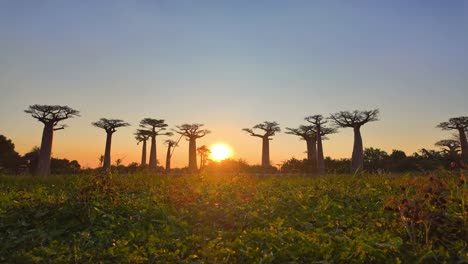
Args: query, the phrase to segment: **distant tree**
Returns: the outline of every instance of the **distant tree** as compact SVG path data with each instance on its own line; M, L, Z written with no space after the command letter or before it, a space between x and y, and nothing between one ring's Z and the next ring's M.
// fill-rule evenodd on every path
M364 151L364 162L366 165L368 173L369 172L375 173L376 172L385 168L385 163L384 165L385 160L389 157L387 153L387 152L377 148L371 148L365 148Z
M352 112L348 111L341 111L337 113L330 115L330 119L334 121L337 126L345 128L345 127L349 127L353 128L354 132L354 143L352 157L351 167L353 172L360 172L363 168L364 153L363 148L363 144L360 129L366 123L378 120L379 110L377 109L372 110L360 111L356 110Z
M141 127L146 130L150 131L151 143L149 162L149 167L152 171L156 171L157 169L157 156L156 141L156 137L159 135L164 135L169 136L173 134L170 132L163 132L165 131L167 126L168 126L163 119L144 118L144 119L140 121L140 127Z
M104 162L104 155L100 155L99 158L99 167L102 167Z
M441 140L436 142L435 145L436 146L440 147L444 153L446 153L448 156L455 157L457 156L460 149L460 143L458 140L450 139L444 139L446 140Z
M173 149L174 148L177 146L177 142L169 139L165 141L165 143L168 147L167 150L166 161L166 165L165 170L166 174L170 173L171 167L171 160Z
M309 169L309 161L305 159L303 160L299 160L294 157L290 159L282 162L280 169L282 173L296 173L307 172Z
M37 146L35 146L27 153L22 156L23 162L27 163L29 168L29 172L32 174L34 174L37 168L38 162L39 162L40 152L40 148Z
M34 118L38 120L44 124L39 158L37 167L35 171L35 175L45 176L50 174L51 154L52 150L53 136L54 131L64 129L67 125L63 125L57 126L62 121L72 117L79 116L79 111L71 108L67 106L53 105L42 105L34 104L36 105L31 105L23 112L30 114Z
M51 161L51 172L54 174L75 174L79 172L81 168L81 165L75 160L70 161L67 159L62 159L52 158Z
M313 115L305 118L305 120L312 124L316 132L317 150L316 162L317 166L317 172L320 176L321 175L325 174L325 165L324 158L322 141L322 137L328 134L336 133L338 129L334 128L327 127L323 126L329 121L324 120L324 117L321 115Z
M307 149L307 171L311 173L315 173L316 172L317 148L316 149L317 135L313 125L312 126L301 125L297 128L286 128L287 132L284 133L294 135L301 137L302 140L306 141Z
M101 118L100 120L96 122L92 122L92 125L105 130L107 134L104 158L103 167L104 170L108 170L110 168L111 164L111 159L110 155L111 151L111 146L112 136L114 132L116 132L116 128L130 126L130 124L119 119L111 119Z
M81 169L81 165L75 160L69 161L71 160L65 159L55 158L51 158L51 174L74 174L78 173ZM34 173L35 169L36 169L38 164L40 153L40 149L38 146L34 146L30 151L24 154L21 158L23 164L28 164L29 169L30 173Z
M197 151L200 157L200 170L204 169L203 168L206 164L208 160L208 158L211 152L209 148L205 145L200 146L202 147L197 148Z
M443 130L457 130L459 135L459 139L461 150L461 159L464 164L468 164L468 145L466 133L468 132L468 116L460 116L462 117L450 118L448 122L444 122L440 123L437 127L441 128Z
M248 172L250 166L248 165L246 161L241 159L237 160L231 159L227 158L229 159L222 160L218 162L213 162L209 163L204 167L204 171L211 174L229 173L231 175L236 174L242 172Z
M350 159L342 159L336 160L329 158L331 157L327 157L325 158L327 166L326 168L327 172L327 174L342 174L349 173L349 169Z
M15 150L15 146L13 142L9 139L2 135L0 135L0 172L2 168L3 168L7 169L11 171L14 171L20 163L20 156Z
M203 137L212 132L205 129L200 128L205 125L201 124L194 124L183 124L179 126L176 126L177 130L173 130L177 133L187 138L189 142L189 173L193 173L197 171L197 163L196 140Z
M395 172L416 171L416 166L415 162L412 162L411 157L407 157L406 153L401 150L397 150L393 149L387 160L387 167L389 171L394 172Z
M141 165L142 167L146 166L146 157L147 145L147 141L151 136L152 132L147 130L140 129L139 128L135 134L134 134L138 144L143 141L142 148Z
M275 135L276 133L281 131L281 130L278 123L274 121L275 122L270 122L266 121L264 122L256 125L252 128L245 128L241 130L248 132L251 136L259 137L262 138L262 168L266 170L270 168L270 164L269 141L273 139L271 137ZM264 131L264 133L262 134L258 134L253 131L255 129L259 129Z
M398 150L392 150L392 152L389 157L394 161L403 160L407 158L406 153L404 151Z

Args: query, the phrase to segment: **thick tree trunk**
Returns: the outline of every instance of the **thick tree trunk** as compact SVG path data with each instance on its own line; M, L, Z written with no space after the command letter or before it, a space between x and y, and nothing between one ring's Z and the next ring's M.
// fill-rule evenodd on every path
M189 172L193 173L197 171L197 162L196 143L196 138L192 137L194 138L189 138Z
M106 170L110 168L111 164L111 155L110 157L111 150L112 132L107 132L106 142L104 158L103 169Z
M317 172L316 171L316 161L317 157L316 152L317 151L316 144L316 138L306 139L307 147L307 152L308 168L308 172L313 173Z
M166 165L165 170L167 175L170 171L171 167L171 145L169 144L168 146L166 158Z
M354 142L351 165L352 173L356 173L354 172L360 173L363 168L363 158L364 160L363 146L362 139L360 131L360 126L356 126L355 128L354 126Z
M320 175L324 175L325 173L325 168L324 159L322 142L321 135L320 126L317 131L317 174Z
M142 152L141 165L142 167L146 166L147 145L147 141L145 140L143 140L142 148Z
M269 146L269 139L268 137L264 137L263 139L262 137L262 166L264 169L268 169L270 166Z
M467 139L465 131L465 129L461 128L459 130L458 128L459 134L460 143L461 149L461 154L462 160L465 165L468 165L468 146Z
M53 123L45 123L44 125L41 144L39 159L37 167L35 171L35 175L41 176L45 176L50 175L51 153L52 146L53 140Z
M151 144L150 153L149 164L149 168L154 171L157 167L156 146L156 136L154 135L155 136L151 136Z

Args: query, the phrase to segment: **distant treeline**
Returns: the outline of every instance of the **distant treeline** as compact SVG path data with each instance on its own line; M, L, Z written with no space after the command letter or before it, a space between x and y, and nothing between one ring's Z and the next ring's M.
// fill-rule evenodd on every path
M408 157L404 151L398 150L393 150L390 154L378 148L364 148L364 167L366 172L375 173L427 172L443 168L448 169L455 169L460 167L459 158L459 147L455 148L443 148L439 151L433 150L422 149ZM310 166L308 159L297 159L293 157L291 159L284 161L276 167L270 165L269 170L265 171L261 165L250 165L244 160L228 159L220 162L216 162L208 160L206 165L203 166L202 172L213 173L299 173L308 174ZM22 156L15 151L13 142L0 134L0 172L11 174L32 174L37 165L40 151L39 147L34 147L31 151ZM65 159L52 158L51 163L51 174L71 174L93 172L98 169L82 168L78 161ZM349 173L351 159L333 159L330 157L325 157L326 174L342 174ZM119 173L134 173L139 171L143 171L148 168L134 162L124 166L119 159L111 166L112 171ZM173 175L191 173L188 167L183 168L173 168L170 173ZM165 167L157 165L156 173L166 173ZM442 147L441 144L435 144Z

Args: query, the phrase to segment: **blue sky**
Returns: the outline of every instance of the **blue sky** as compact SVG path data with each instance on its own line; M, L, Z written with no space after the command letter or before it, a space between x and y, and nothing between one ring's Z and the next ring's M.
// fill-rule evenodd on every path
M253 164L260 162L260 141L246 135L240 130L266 120L279 122L283 128L299 126L306 115L331 113L342 110L381 108L381 120L363 128L364 145L386 150L403 149L409 154L423 147L430 148L436 140L450 137L449 133L435 129L436 124L449 118L468 114L468 1L452 1L15 1L5 0L0 2L0 122L0 133L14 140L19 152L23 153L40 142L41 125L22 112L30 104L66 104L81 110L82 116L68 122L69 128L56 134L53 151L55 156L77 159L84 165L95 166L104 146L104 132L90 126L91 122L103 117L124 119L135 126L117 131L113 144L113 159L125 157L124 162L138 161L139 149L132 135L140 118L149 117L166 119L171 127L188 122L203 123L214 132L198 143L208 145L223 141L234 148L235 157L244 158ZM293 156L303 158L306 144L289 135L279 134L271 144L272 159L275 164ZM334 157L350 157L353 132L343 129L325 143L325 154ZM185 142L175 154L176 164L182 166L187 162ZM161 143L157 151L164 153Z

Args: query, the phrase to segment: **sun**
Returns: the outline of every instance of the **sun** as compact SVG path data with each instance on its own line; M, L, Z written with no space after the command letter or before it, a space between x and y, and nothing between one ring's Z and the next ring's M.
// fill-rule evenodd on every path
M210 152L211 150L210 158L215 161L221 161L226 159L230 157L232 153L230 147L224 144L219 143L212 146L211 145Z

